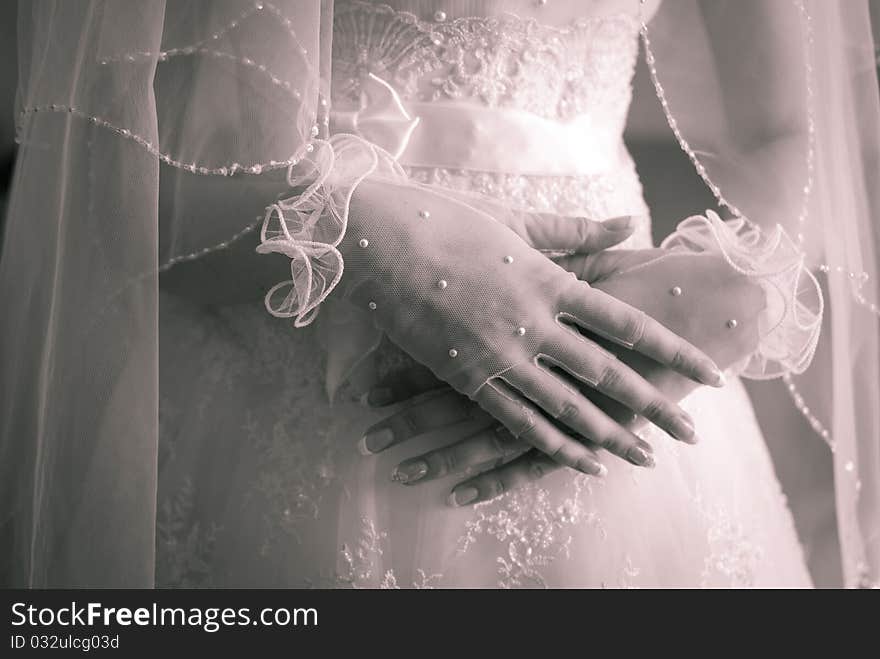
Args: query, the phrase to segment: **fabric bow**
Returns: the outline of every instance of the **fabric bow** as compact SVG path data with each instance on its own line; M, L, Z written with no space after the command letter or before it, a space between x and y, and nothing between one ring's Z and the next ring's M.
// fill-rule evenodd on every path
M331 110L330 117L334 133L353 133L372 143L391 154L396 161L406 149L413 131L420 121L419 117L412 117L404 106L398 94L390 84L370 72L362 85L361 106L359 110L351 112Z

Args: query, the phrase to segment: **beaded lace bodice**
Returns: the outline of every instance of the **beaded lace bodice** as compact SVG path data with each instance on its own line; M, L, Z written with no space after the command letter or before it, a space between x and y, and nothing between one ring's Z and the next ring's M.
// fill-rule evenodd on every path
M565 28L541 25L533 19L522 19L512 14L448 19L443 11L434 13L430 21L385 5L353 0L338 3L335 10L333 52L333 91L335 103L356 102L363 78L370 72L390 81L404 100L474 102L493 107L515 108L562 121L587 112L608 129L622 130L630 100L630 83L637 55L637 21L633 15L615 14L579 20Z
M566 27L549 26L511 14L449 18L442 11L428 12L426 17L361 0L347 0L335 4L333 49L332 94L335 108L356 108L364 79L371 73L389 82L405 103L475 104L491 108L519 110L561 122L587 115L592 129L609 136L622 137L632 93L631 82L638 53L638 21L633 14L615 13L576 20ZM627 154L614 170L588 176L539 176L505 173L503 166L494 172L427 167L408 167L409 175L419 181L501 197L518 207L567 214L586 214L597 217L645 213L638 178ZM641 236L647 238L647 224Z

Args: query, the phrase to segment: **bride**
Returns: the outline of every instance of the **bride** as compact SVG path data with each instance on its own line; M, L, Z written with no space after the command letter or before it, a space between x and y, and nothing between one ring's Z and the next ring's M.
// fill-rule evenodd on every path
M795 2L696 3L643 0L471 2L337 0L333 2L33 3L21 14L20 150L0 270L3 305L0 439L2 518L9 583L31 586L482 587L807 587L812 585L802 546L748 396L738 377L782 378L797 409L834 451L836 510L843 584L875 584L880 566L876 248L877 96L863 5ZM638 173L623 140L640 38L656 90L674 135L729 220L700 209L655 249Z

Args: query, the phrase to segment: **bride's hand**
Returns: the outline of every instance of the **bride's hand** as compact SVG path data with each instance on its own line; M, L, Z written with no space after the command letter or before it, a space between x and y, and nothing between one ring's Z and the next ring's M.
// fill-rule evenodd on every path
M455 200L420 189L365 181L358 187L351 205L349 225L341 250L345 256L347 279L343 279L347 299L370 313L392 341L502 423L512 435L543 452L557 462L594 475L605 472L594 450L599 446L637 465L650 465L650 446L604 413L581 392L553 374L553 367L643 416L679 439L690 440L695 430L688 415L642 377L582 332L589 332L644 355L698 382L720 386L722 379L717 366L699 350L640 311L579 280L521 240L513 230ZM395 439L387 433L366 438L365 449L376 453ZM592 445L577 439L589 436Z
M439 429L452 441L445 446L405 460L394 469L392 478L406 484L415 484L470 470L486 470L455 487L449 500L454 504L477 503L546 475L559 466L512 435L468 401L447 388L421 366L389 374L368 393L367 402L375 408L404 401L403 407L369 429L367 435L392 431L396 444ZM700 260L688 264L691 279L702 278L710 286L723 286L731 301L706 309L707 320L701 323L704 327L690 326L675 312L675 327L695 338L697 344L705 347L720 363L730 364L755 348L757 343L756 316L763 303L758 287L733 273L718 257L692 257ZM579 256L563 259L563 265L581 278L595 282L616 273L629 270L642 263L656 260L661 250L611 251L591 256ZM693 383L636 355L623 353L622 357L669 396L679 400L694 388ZM706 332L705 327L713 317L732 308L742 310L736 331L729 330L725 338L698 339L718 332ZM631 411L609 399L588 393L610 418L632 430L645 421L633 417ZM624 297L631 297L635 288L623 276L598 283ZM663 277L662 273L651 271L651 277Z

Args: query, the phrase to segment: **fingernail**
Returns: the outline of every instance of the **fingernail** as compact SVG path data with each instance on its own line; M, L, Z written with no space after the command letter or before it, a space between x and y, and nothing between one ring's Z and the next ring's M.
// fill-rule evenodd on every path
M646 467L650 468L655 466L654 458L646 451L640 447L634 446L627 451L627 459L632 463L638 466Z
M632 227L633 219L629 216L623 216L609 219L602 222L602 227L609 231L618 232L627 230Z
M382 406L390 404L393 400L393 393L391 389L387 387L377 387L370 390L367 395L367 403L371 406Z
M372 455L381 451L390 445L394 439L394 435L391 429L387 427L367 432L359 442L359 449L362 455Z
M594 460L582 459L576 464L576 468L583 473L599 477L604 477L607 473L607 468L601 463Z
M705 383L717 387L721 387L726 384L726 380L723 373L716 365L712 364L710 367L710 375L709 380Z
M416 460L414 461L401 463L394 468L391 478L395 481L405 484L414 482L423 478L428 473L428 466L426 462L422 460Z
M447 500L448 505L452 507L457 507L465 505L474 501L478 496L478 489L471 487L461 487L463 488L454 489L450 494Z
M673 437L681 441L689 443L693 443L693 438L695 434L695 428L692 420L686 415L683 414L673 419L671 433Z

